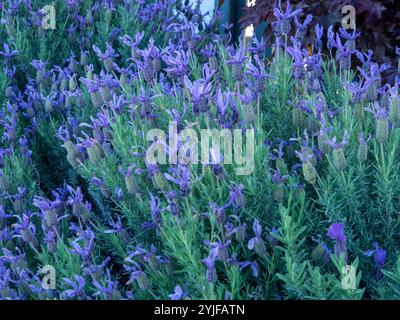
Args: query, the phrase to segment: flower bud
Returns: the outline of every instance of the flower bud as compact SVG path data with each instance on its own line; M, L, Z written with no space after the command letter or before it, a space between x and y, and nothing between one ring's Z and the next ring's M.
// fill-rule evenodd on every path
M39 248L39 244L37 238L29 228L27 228L21 231L21 233L22 239L30 245L33 249L37 249Z
M316 183L316 172L314 167L311 162L312 161L305 161L307 162L303 162L302 167L304 177L307 182L313 185Z
M51 241L47 242L47 248L50 253L55 253L57 246L57 242L55 241Z
M346 57L348 56L344 57L343 56L340 60L340 66L343 71L347 71L350 70L351 66L351 58L350 56Z
M94 142L91 146L87 148L87 151L89 159L93 165L97 165L103 158L104 156L104 152L102 147L98 142Z
M145 290L147 290L146 291L150 289L150 283L147 276L145 272L141 271L140 272L136 278L137 283L140 289Z
M100 91L103 101L108 101L112 99L112 94L110 89L107 85L103 85L100 90Z
M66 91L68 90L69 84L69 80L65 78L63 78L60 84L60 90L61 92Z
M155 186L161 190L165 190L167 186L167 181L164 176L161 172L157 172L153 177L153 181Z
M206 274L206 278L209 283L213 283L217 279L217 275L216 268L214 267L212 268L207 268Z
M67 159L70 164L75 168L79 166L83 160L83 156L82 155L72 141L68 140L63 145L63 146L67 151Z
M109 188L106 187L108 186L102 185L100 187L100 191L101 193L105 198L110 199L112 197L112 193Z
M36 83L39 84L43 83L45 79L42 71L41 70L37 70L36 75Z
M252 124L255 122L256 118L256 115L253 106L249 104L243 106L243 116L246 124Z
M265 243L264 242L262 239L257 239L254 244L254 249L257 255L261 256L259 257L264 257L267 252Z
M280 21L280 29L281 33L285 34L286 36L289 32L291 27L290 23L290 20L285 18Z
M67 37L70 44L73 45L76 41L76 31L70 31L72 32L68 32L68 36Z
M50 113L54 110L53 109L52 103L50 99L46 99L45 104L45 109L46 113Z
M79 66L77 62L73 59L72 59L69 64L69 68L72 73L77 73L75 74L79 73Z
M24 211L24 203L23 199L18 199L14 201L13 206L15 213L20 214L22 214Z
M148 263L150 268L155 271L160 269L160 264L158 260L156 255L153 252L152 254L151 252L150 257L147 258L147 263Z
M86 38L85 41L85 46L86 50L90 50L92 48L92 44L89 38Z
M318 141L318 146L319 150L326 154L329 150L329 145L325 142L328 141L328 138L326 134L319 134L317 139Z
M58 87L57 83L52 83L50 91L52 92L50 93L58 93Z
M389 131L388 124L388 120L384 118L380 118L376 120L376 138L379 143L382 144L388 139Z
M133 60L139 60L141 57L141 55L139 51L136 47L131 47L131 56Z
M104 102L102 96L99 91L95 91L90 93L91 100L94 106L94 107L98 108L102 106Z
M72 107L73 102L73 98L72 96L68 96L68 94L65 98L65 108L67 109L71 109Z
M243 69L243 65L235 63L235 64L232 65L232 76L235 81L242 81L243 79L244 74Z
M57 217L57 213L56 209L49 209L51 210L47 210L44 215L44 219L45 227L48 229L50 229L58 225Z
M356 44L354 39L348 39L350 40L346 40L345 44L345 48L346 46L349 50L353 51L356 50Z
M8 86L6 89L5 93L7 98L9 98L13 97L14 93L13 91L13 87L12 86Z
M77 87L76 82L74 77L71 77L69 80L69 90L71 91L75 91Z
M319 130L319 124L316 118L315 117L310 115L307 119L307 127L310 132L315 132Z
M282 203L284 198L284 184L281 183L276 185L275 186L273 193L274 198L277 202Z
M115 68L113 60L111 58L107 58L104 60L104 64L105 70L109 73L111 73L114 69Z
M83 96L84 95L78 95L76 99L77 104L80 109L84 108L85 104L85 102Z
M368 152L368 146L369 145L360 143L358 147L357 154L357 161L360 163L362 163L366 161L367 160Z
M377 91L377 87L375 83L374 83L369 86L366 94L366 98L368 102L373 102L377 100L377 95L378 95Z
M140 189L140 187L135 178L133 175L130 175L125 177L125 183L129 194L133 195L134 194L139 193Z
M126 85L127 83L127 74L124 72L122 72L119 79L119 82L122 87Z
M281 159L279 158L275 160L276 167L279 171L282 176L288 175L288 169L284 159Z
M237 241L240 243L243 243L246 239L247 235L246 230L246 224L242 224L244 225L241 225L238 231L237 231L235 236Z
M320 263L325 262L326 253L324 247L323 249L322 245L318 244L313 250L311 254L311 256L312 260L316 263Z
M300 128L303 124L303 113L301 109L299 108L293 108L292 111L292 123L295 128Z
M161 60L158 58L154 58L152 61L152 65L154 73L158 73L161 69Z
M16 30L14 26L14 19L11 15L7 15L6 19L5 28L7 33L10 38L15 38L16 32Z
M9 187L9 182L7 177L0 169L0 191L5 192L7 192Z
M389 119L392 123L396 123L400 121L400 101L398 96L396 95L394 95L389 98Z
M150 83L151 82L152 82L154 78L154 74L152 69L147 67L143 71L143 75L145 80Z
M79 202L75 203L73 203L72 208L73 213L74 215L82 218L84 222L87 222L90 218L92 214L91 213L85 205Z
M89 63L89 58L86 52L82 52L80 58L80 64L84 66L88 65Z
M390 99L388 94L383 94L381 97L379 102L380 106L384 108L385 109L389 109L390 107Z
M210 69L214 71L217 71L219 68L219 64L218 59L214 56L212 57L210 57L209 60Z
M341 171L345 169L347 163L346 160L344 153L344 150L341 148L336 148L334 149L333 150L333 163L337 170Z

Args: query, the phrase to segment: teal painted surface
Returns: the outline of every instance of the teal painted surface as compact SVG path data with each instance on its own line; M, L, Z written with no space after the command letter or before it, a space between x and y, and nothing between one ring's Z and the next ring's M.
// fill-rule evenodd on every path
M204 13L209 12L211 13L214 9L216 4L214 0L203 0L205 1L201 1L200 8L203 14Z
M241 12L242 5L244 7L246 0L225 0L223 4L220 9L224 15L224 19L221 22L220 28L220 32L224 31L222 25L229 23L234 24L233 34L236 41L241 33L239 21ZM262 22L255 30L255 36L260 40L263 36L264 32L268 25L266 22ZM205 8L209 8L211 7L216 8L218 4L218 0L205 0L201 5ZM269 47L267 50L267 55L272 51Z
M239 36L241 31L240 29L239 20L241 12L241 8L245 5L245 0L225 0L223 4L220 8L221 12L222 12L224 17L222 21L221 22L220 31L224 31L223 30L222 26L225 24L233 24L233 29L232 31L233 37L235 41L237 40ZM218 1L216 0L214 5L217 5Z
M268 22L262 22L255 30L255 34L257 38L257 39L261 39L266 28L268 24L266 23Z

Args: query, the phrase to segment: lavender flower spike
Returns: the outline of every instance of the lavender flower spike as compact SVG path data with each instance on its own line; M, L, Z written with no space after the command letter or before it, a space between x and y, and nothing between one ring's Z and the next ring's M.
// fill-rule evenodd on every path
M346 261L347 259L346 237L344 233L345 224L341 223L333 223L329 228L327 233L328 237L335 241L334 251L337 256L340 256L341 254L345 254Z

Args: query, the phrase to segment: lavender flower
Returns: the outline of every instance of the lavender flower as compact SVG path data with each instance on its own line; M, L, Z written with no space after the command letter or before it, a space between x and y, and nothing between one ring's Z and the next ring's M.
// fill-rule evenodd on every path
M246 57L244 53L243 48L238 48L235 53L231 55L231 57L225 62L229 65L232 65L232 76L235 81L242 81L244 76L244 64L248 57Z
M359 163L362 163L366 161L368 156L368 142L370 141L371 137L371 136L369 133L367 139L365 139L364 134L365 133L361 132L359 138L359 144L357 152L357 159Z
M72 246L71 253L77 254L78 255L82 258L84 262L88 262L92 252L94 243L95 236L93 232L89 229L87 229L82 232L79 237L78 237L72 242Z
M115 64L113 60L119 56L112 47L109 43L106 43L106 50L103 54L97 46L93 45L93 49L96 54L99 58L104 64L105 70L109 73L113 71L115 67Z
M381 271L385 263L386 257L386 251L380 247L376 241L372 243L375 248L364 253L365 255L369 257L373 255L374 257L376 272L376 277L378 280L382 279L383 275Z
M373 107L372 108L368 107L364 109L373 114L375 118L376 122L376 131L375 136L378 142L381 144L385 143L387 141L389 134L388 113L386 109L382 107L377 103L374 103Z
M125 227L124 227L120 217L118 215L116 223L112 221L111 220L110 225L112 228L112 229L105 230L104 233L109 234L116 234L120 235L123 240L127 243L129 243L130 240L130 236L128 232Z
M238 185L233 184L230 188L229 194L230 196L229 203L236 209L243 208L244 206L245 198L243 194L244 186L242 185Z
M330 145L333 149L333 162L336 168L340 171L344 169L346 167L347 163L344 152L343 147L348 143L349 135L347 131L345 131L342 141L338 143L336 142L337 140L336 136L331 139L326 141L326 144Z
M400 74L400 47L396 47L396 54L398 57L398 66L397 73Z
M287 52L291 55L294 61L292 65L293 71L293 75L296 80L302 80L304 79L306 75L306 71L303 57L303 53L301 49L299 47L295 46L287 48Z
M265 80L269 78L272 78L266 71L264 64L258 56L254 56L254 60L256 63L256 65L250 62L247 63L247 68L246 73L252 77L253 77L255 86L254 87L254 91L257 95L264 91L265 84Z
M74 280L69 278L64 278L64 281L72 288L65 290L62 294L62 296L66 298L76 298L80 300L85 300L89 298L85 292L85 288L86 282L84 278L78 275L74 275Z
M281 0L279 0L279 5L274 7L274 15L280 24L280 29L283 34L287 35L290 31L291 26L290 25L291 19L298 15L302 12L302 9L300 9L292 10L292 7L289 0L287 3L285 12L282 8L282 5Z
M69 193L70 191L70 195L68 198L67 203L71 205L72 205L73 213L75 216L80 217L82 218L84 222L88 221L91 216L91 205L88 201L84 202L83 195L80 187L78 187L75 191L71 186L67 186Z
M32 216L32 212L27 212L22 215L22 217L18 216L14 216L18 219L18 223L14 224L15 232L16 233L15 237L21 237L24 241L30 245L32 249L37 250L39 249L39 243L36 237L36 228L34 224L33 224L31 220Z
M227 262L229 258L229 256L228 249L232 242L229 240L224 243L222 242L210 242L207 240L203 242L211 249L217 248L218 250L218 257L220 261Z
M244 261L239 263L239 269L240 271L244 270L244 269L249 267L251 270L252 275L254 278L258 278L260 274L260 268L257 261L252 261L254 262L248 261Z
M350 33L345 29L341 27L340 29L339 27L339 32L342 38L343 38L346 40L345 45L348 49L353 51L356 50L356 39L360 37L361 34L355 30L354 28L352 33Z
M262 259L266 254L267 253L265 244L263 239L262 238L262 228L258 220L256 219L255 218L253 225L253 231L255 236L248 241L248 247L250 250L254 250Z
M167 65L166 71L171 79L177 79L183 81L185 75L187 75L189 71L189 62L190 54L182 50L177 50L174 52L170 52L163 54L162 58Z
M325 263L329 261L331 253L332 253L331 249L327 246L325 242L322 241L321 236L320 234L317 238L312 237L314 238L311 239L317 243L317 245L312 252L311 256L314 261L317 262L325 262Z
M302 148L301 152L295 151L296 154L302 163L302 168L304 177L307 182L313 185L315 185L316 181L316 171L312 162L314 158L314 156L312 152L307 148Z
M8 65L11 63L11 59L19 54L19 51L17 50L10 50L10 48L5 41L3 45L4 51L0 51L0 55L2 55L3 56L5 60L5 64Z
M165 178L169 181L170 181L179 186L179 187L181 194L185 196L189 194L190 190L190 185L192 181L190 177L190 171L188 166L180 164L179 164L175 167L170 169L171 175L167 173L164 174Z
M141 290L149 290L150 288L150 283L148 278L146 274L141 268L139 264L134 261L133 261L128 257L129 258L125 259L126 261L131 263L132 265L131 266L127 265L124 265L124 268L131 273L130 277L127 283L127 284L131 284L135 280L137 284Z
M193 106L193 114L197 114L209 111L209 96L211 92L212 88L212 83L201 80L197 80L193 82L190 81L186 75L184 78L184 83L186 87L190 94L190 101Z
M334 44L337 49L336 55L336 59L340 62L340 66L343 71L347 71L350 70L351 64L351 56L357 52L357 50L353 50L349 49L349 47L343 45L340 38L339 34L336 35L336 40Z
M208 257L202 260L203 264L205 265L207 269L206 274L206 278L208 282L212 283L216 281L217 277L217 271L215 267L215 262L218 255L219 248L217 247L215 247L210 250L210 253Z
M123 43L131 48L131 57L133 60L138 59L140 59L140 54L138 51L138 47L144 36L144 32L140 32L135 35L134 40L128 35L121 37L121 40Z
M318 24L316 24L315 27L315 31L316 39L315 46L316 50L320 50L322 49L322 45L323 29L324 31L323 27Z
M111 279L110 270L107 270L107 277L105 281L105 285L101 283L95 279L92 282L94 286L97 290L94 294L94 296L104 295L105 296L107 300L118 300L122 299L122 295L118 288L120 282L116 281L112 281Z
M181 286L177 285L174 290L174 293L170 294L169 296L171 300L181 300L183 298L184 294L183 289L182 290Z
M302 43L305 38L307 31L307 29L313 18L314 17L310 14L308 14L303 22L300 22L297 14L294 18L294 20L296 28L295 38L298 43Z
M329 228L327 233L328 237L335 241L335 243L334 250L336 255L339 256L344 253L345 257L346 261L347 259L346 237L344 231L345 225L342 223L333 223Z

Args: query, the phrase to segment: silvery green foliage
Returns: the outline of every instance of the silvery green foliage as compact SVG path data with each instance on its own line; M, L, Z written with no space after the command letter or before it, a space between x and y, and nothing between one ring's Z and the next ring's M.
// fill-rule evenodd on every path
M398 84L383 84L381 74L387 68L373 62L373 53L362 53L345 49L339 36L328 32L330 50L338 50L338 55L361 60L359 70L350 70L314 51L310 54L295 42L277 40L272 57L264 58L265 43L254 38L250 43L229 44L229 31L218 31L219 13L205 21L197 7L178 0L158 1L92 1L58 1L55 5L56 29L41 29L41 1L0 2L3 13L0 28L1 65L0 78L0 280L0 298L8 299L327 299L398 298L399 266L397 254L399 226L399 169ZM178 132L188 128L254 131L254 169L247 175L236 175L236 163L219 162L208 164L150 163L145 156L151 142L145 138L151 129L158 129L169 135L168 124L175 121ZM54 270L55 289L44 282L54 273L41 275L37 270ZM294 12L284 16L284 28L293 27ZM210 150L210 158L225 154L223 148Z

